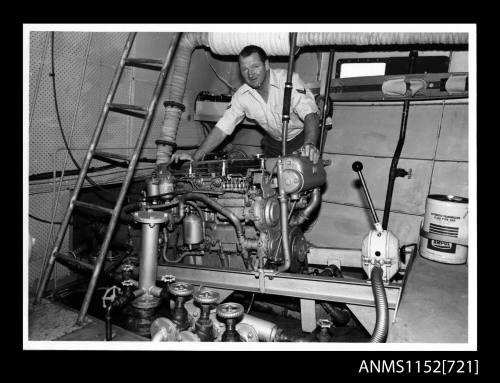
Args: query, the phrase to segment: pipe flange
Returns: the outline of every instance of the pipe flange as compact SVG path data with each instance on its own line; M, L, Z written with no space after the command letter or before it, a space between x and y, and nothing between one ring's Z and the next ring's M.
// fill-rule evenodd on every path
M169 218L167 214L163 212L157 211L139 211L132 213L132 215L135 221L139 223L152 224L161 224L166 222Z
M229 302L218 305L216 309L216 314L222 318L224 319L228 319L237 318L243 315L244 313L244 307L240 304L238 303Z
M178 330L175 324L169 319L164 317L160 317L153 322L150 327L151 338L153 339L158 332L162 331L162 341L167 341L171 342L176 341L179 334Z
M194 291L194 287L191 285L187 283L181 282L173 282L175 283L171 283L168 287L168 291L173 295L179 297L186 297L192 295Z
M236 325L236 330L240 335L242 339L246 342L259 342L259 338L256 329L252 326L246 323L240 323Z
M220 296L221 295L217 292L212 290L201 290L201 289L194 293L193 297L195 301L201 304L213 304L217 302Z

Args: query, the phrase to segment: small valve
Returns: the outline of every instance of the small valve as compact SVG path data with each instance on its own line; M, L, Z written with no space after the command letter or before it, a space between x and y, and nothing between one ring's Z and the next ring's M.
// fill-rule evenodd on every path
M211 306L217 302L220 296L220 294L215 291L210 290L206 289L200 289L195 293L193 297L196 302L201 305L201 314L195 325L196 332L201 341L213 341L215 337L214 329L212 320L210 318L210 312Z
M130 272L134 270L134 266L131 264L126 264L122 266L122 270L125 272Z
M126 280L125 280L120 283L125 287L130 287L134 285L135 284L133 280L130 279Z
M175 282L171 284L170 284L168 288L169 292L173 295L177 297L186 297L192 295L194 291L194 287L191 285L186 283L180 282Z
M175 282L176 279L175 276L171 275L164 275L162 276L161 277L161 281L167 283L171 283Z
M317 335L317 339L321 342L328 342L332 339L328 331L332 326L333 322L327 319L319 319L317 323L321 330Z
M187 311L184 306L184 302L192 295L194 291L194 287L188 283L180 282L175 282L168 285L168 291L176 298L175 303L175 307L172 316L172 321L178 326L180 331L186 330L190 327L189 316Z
M224 342L241 342L242 338L236 329L236 325L243 319L244 308L240 303L227 302L217 306L216 313L223 321L226 327L225 331L222 335L221 340Z
M216 303L220 296L220 294L215 291L209 290L205 290L199 289L193 296L194 300L202 305L208 305Z
M114 285L106 290L102 298L103 306L103 308L107 308L107 306L106 302L110 301L110 304L116 299L117 295L121 293L121 289L118 287Z

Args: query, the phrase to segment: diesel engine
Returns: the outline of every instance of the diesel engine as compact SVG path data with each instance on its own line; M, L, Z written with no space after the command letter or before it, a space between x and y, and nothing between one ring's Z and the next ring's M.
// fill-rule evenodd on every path
M179 168L161 168L155 171L147 182L146 207L165 212L171 216L160 230L159 239L161 258L165 263L192 263L223 268L256 270L260 268L278 270L288 264L288 271L298 273L307 267L307 245L301 226L309 220L320 204L320 186L326 182L326 174L322 163L313 164L308 158L296 155L279 158L263 158L257 155L254 159L225 159L183 163ZM281 209L277 174L281 166L283 188L286 196L288 239L290 259L286 262L282 241Z

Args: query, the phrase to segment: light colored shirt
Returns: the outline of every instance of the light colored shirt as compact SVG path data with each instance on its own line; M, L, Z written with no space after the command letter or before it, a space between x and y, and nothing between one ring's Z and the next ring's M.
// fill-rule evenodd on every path
M232 97L231 101L223 115L216 125L222 131L228 135L232 134L236 126L243 121L245 117L255 122L259 125L276 140L281 141L282 131L282 116L285 84L287 77L287 71L283 69L270 69L269 76L269 93L267 103L263 100L261 95L247 84L243 84L235 93ZM317 113L318 109L313 95L300 78L298 74L294 73L292 77L292 91L290 109L290 120L288 125L287 140L289 141L301 133L304 128L303 120L309 113Z

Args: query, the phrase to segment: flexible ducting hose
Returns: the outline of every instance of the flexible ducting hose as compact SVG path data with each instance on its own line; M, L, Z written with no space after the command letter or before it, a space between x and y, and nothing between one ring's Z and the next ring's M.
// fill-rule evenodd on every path
M330 45L354 45L358 46L369 45L397 45L420 44L467 44L468 40L468 33L428 33L374 32L370 33L364 32L313 32L309 33L297 33L297 47L307 46ZM253 44L262 47L268 55L289 55L289 34L285 32L277 33L253 32L243 33L212 32L208 34L208 40L210 48L214 53L222 55L237 55L247 45Z
M376 322L374 331L370 340L373 343L383 343L386 339L388 331L389 315L387 299L382 279L383 275L382 267L376 266L372 269L371 276L372 289L375 300L376 310Z
M183 33L179 43L173 63L172 75L170 76L166 85L168 92L166 98L168 103L166 107L160 140L175 143L177 135L177 131L183 108L183 100L190 63L192 53L197 46L208 45L208 33L205 32L201 33ZM157 164L164 163L168 163L172 154L173 146L169 145L159 145L157 151L157 156L156 160Z
M174 59L172 73L166 85L168 92L165 114L160 140L175 143L177 135L177 131L183 108L183 100L192 52L197 46L208 46L214 53L224 55L237 55L247 45L252 44L261 46L269 56L278 55L289 55L289 33L262 33L194 32L192 33L183 33ZM311 32L297 34L297 47L324 45L400 45L423 44L468 44L468 33L404 33L398 32L386 33L376 32L372 33L362 32ZM172 145L158 145L156 163L169 163L173 149Z

